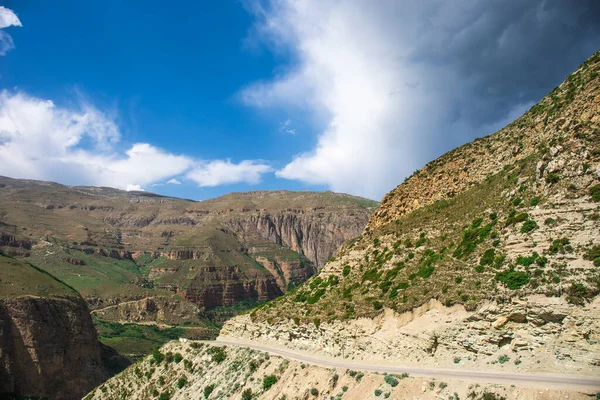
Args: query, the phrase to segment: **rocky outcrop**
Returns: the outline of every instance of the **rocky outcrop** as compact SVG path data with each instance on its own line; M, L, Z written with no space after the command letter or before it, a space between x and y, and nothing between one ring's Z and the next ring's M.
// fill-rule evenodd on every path
M298 258L291 260L275 257L255 256L256 261L267 269L275 279L277 284L282 291L285 292L289 289L295 287L305 281L317 271L313 264L302 258Z
M283 293L277 285L275 278L265 271L261 274L255 271L243 271L238 267L234 266L218 268L210 266L197 268L193 278L183 293L185 298L207 310L223 305L230 306L241 300L260 301L266 301L275 298Z
M322 267L339 249L343 243L360 235L370 216L366 213L359 213L343 210L338 212L332 211L323 212L298 210L290 210L284 213L263 213L242 217L233 218L226 223L227 228L234 232L244 241L249 237L256 234L276 244L285 246L303 255L313 262L318 267Z
M202 311L197 305L168 296L158 296L125 302L92 311L92 314L106 321L138 323L143 322L153 322L163 324L200 323Z
M21 298L0 299L0 393L55 399L78 399L107 378L101 360L100 349L95 330L88 310L84 300L78 297L56 298L20 297Z
M468 311L460 305L447 307L434 300L403 314L388 310L374 319L365 318L354 320L304 324L299 324L292 319L268 324L252 320L251 314L242 315L226 322L220 333L220 339L235 338L260 343L281 345L292 349L320 353L327 356L375 361L396 362L405 364L418 363L422 365L447 365L458 364L475 366L494 361L501 355L521 360L515 364L533 371L560 372L566 370L577 370L581 373L591 373L600 367L600 298L583 308L568 304L564 299L536 296L528 299L500 306L495 303L487 303L474 311Z

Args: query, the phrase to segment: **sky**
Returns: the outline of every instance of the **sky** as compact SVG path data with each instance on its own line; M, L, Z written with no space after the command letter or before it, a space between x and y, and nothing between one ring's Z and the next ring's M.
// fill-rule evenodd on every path
M596 0L378 0L276 0L160 1L0 0L0 176L54 181L70 185L109 186L127 190L146 190L166 195L201 200L234 191L263 190L329 190L354 194L378 200L424 164L460 145L496 131L525 112L600 47L600 3Z

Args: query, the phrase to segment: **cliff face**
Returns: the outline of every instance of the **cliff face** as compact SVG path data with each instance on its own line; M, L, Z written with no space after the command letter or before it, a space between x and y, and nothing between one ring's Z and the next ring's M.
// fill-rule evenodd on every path
M275 278L265 271L261 274L252 272L251 275L245 274L237 267L213 268L215 267L203 267L196 271L195 275L185 290L185 298L202 307L209 310L222 305L227 306L231 306L241 300L250 299L257 301L264 301L269 300L282 294L281 290L277 285Z
M0 339L0 394L9 394L56 399L78 399L107 378L101 360L100 347L92 321L85 301L70 289L26 264L0 255Z
M368 214L349 211L307 212L303 210L289 210L284 213L271 214L266 213L233 219L227 222L226 226L242 238L257 234L273 243L285 246L305 256L319 268L323 266L327 260L335 254L343 243L360 235L368 220Z

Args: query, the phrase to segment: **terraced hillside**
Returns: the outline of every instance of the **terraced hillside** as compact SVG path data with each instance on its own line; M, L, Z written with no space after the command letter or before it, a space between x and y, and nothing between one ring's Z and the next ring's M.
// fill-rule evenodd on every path
M600 51L525 114L499 132L457 148L425 166L385 196L360 237L345 246L315 277L286 295L226 324L220 335L275 343L295 348L321 351L333 356L386 359L439 363L462 368L496 364L499 355L511 360L511 367L539 371L600 371L600 304L598 296L600 285Z

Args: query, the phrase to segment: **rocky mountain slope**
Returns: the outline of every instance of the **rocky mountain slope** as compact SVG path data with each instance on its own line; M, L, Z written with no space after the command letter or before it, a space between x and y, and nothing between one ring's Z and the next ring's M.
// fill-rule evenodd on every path
M360 238L345 246L318 274L296 290L226 324L220 335L261 341L338 356L443 365L453 368L498 368L544 372L567 372L596 375L600 372L600 180L600 51L589 59L563 83L521 117L498 132L454 150L433 161L386 195Z
M259 300L271 299L308 278L348 240L360 234L376 202L342 194L305 192L256 192L231 194L215 199L198 202L165 197L145 192L126 192L108 188L82 187L69 187L53 183L0 178L0 247L8 254L30 258L79 290L94 307L106 306L156 293L176 292L205 308L234 304L238 300L252 298Z
M368 400L385 399L412 399L434 400L444 399L503 400L510 399L545 400L562 399L583 400L591 398L584 393L556 388L519 387L508 385L478 383L474 384L453 380L411 377L407 374L392 375L362 372L341 368L326 368L285 359L261 351L229 346L214 347L197 342L171 342L155 353L92 391L85 399L110 400L133 398L142 400L159 399L300 399Z
M11 395L27 397L31 396L55 399L75 399L80 398L107 378L101 359L101 348L86 303L76 291L44 272L28 264L0 254L0 396Z

